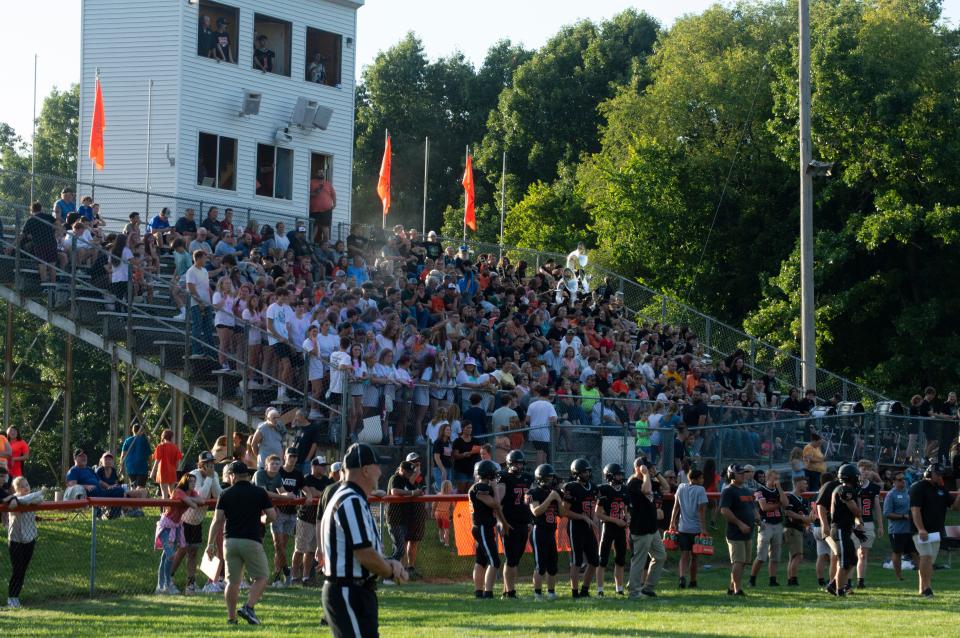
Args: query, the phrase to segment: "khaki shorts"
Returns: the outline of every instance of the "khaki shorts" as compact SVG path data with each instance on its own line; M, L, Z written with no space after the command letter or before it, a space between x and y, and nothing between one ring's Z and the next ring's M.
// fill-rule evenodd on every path
M256 541L245 539L227 539L225 541L225 577L228 582L236 582L243 578L244 569L248 578L258 579L268 577L268 562L262 544Z
M864 522L864 531L866 535L866 540L859 542L860 549L861 548L869 550L873 547L876 539L875 523L871 522Z
M750 550L751 540L728 540L727 541L728 550L731 564L736 563L746 563L750 562Z
M783 538L784 532L782 523L776 524L763 523L758 531L757 560L764 562L768 560L776 562L780 560L782 549Z
M918 534L913 534L913 541L919 556L930 556L935 560L939 552L940 545L940 541L924 543L921 542Z
M784 531L784 542L789 557L803 554L804 532L801 531L794 528L787 527Z
M316 528L314 524L302 520L298 518L296 522L296 533L294 551L307 554L312 554L316 552L317 546Z
M818 526L813 526L812 528L814 537L816 544L817 556L830 556L833 551L822 535L822 527Z

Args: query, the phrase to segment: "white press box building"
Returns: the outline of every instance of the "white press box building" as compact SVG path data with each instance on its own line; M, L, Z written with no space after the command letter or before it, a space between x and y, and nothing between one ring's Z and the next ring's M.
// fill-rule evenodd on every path
M260 224L274 222L273 215L307 219L311 176L322 167L339 195L332 226L349 221L353 144L356 15L362 0L82 0L80 130L78 181L163 193L185 199L180 201L153 196L148 203L143 196L97 188L96 197L105 216L116 221L136 209L147 222L163 206L169 206L177 218L193 201L199 223L209 205L235 208L235 223L244 221L249 208ZM94 175L88 156L96 73L100 70L106 125L104 134L105 168Z

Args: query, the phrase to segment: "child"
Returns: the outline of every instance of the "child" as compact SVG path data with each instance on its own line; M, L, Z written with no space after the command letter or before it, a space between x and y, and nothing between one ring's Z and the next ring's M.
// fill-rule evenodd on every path
M158 582L155 594L160 595L175 595L180 593L174 583L172 573L173 561L177 548L186 546L182 524L182 517L188 508L196 509L204 505L195 489L196 476L189 473L183 475L174 487L170 498L181 502L182 504L168 506L156 524L154 547L162 552L158 572Z
M7 607L15 609L21 607L19 597L24 581L26 572L33 555L36 541L38 535L35 512L20 512L15 509L10 509L8 516L8 534L11 571L8 588ZM26 477L20 476L13 480L12 485L16 501L16 506L37 504L43 501L43 492L36 492L30 493L30 487Z
M453 502L447 501L438 501L433 504L433 515L437 526L440 543L445 547L449 547L450 537L450 533L453 511ZM452 481L448 480L444 480L441 485L439 495L449 495L454 493Z

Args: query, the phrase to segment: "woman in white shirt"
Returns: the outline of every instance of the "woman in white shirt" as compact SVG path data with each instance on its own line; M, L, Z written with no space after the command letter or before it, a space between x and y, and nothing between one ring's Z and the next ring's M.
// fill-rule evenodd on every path
M251 373L250 383L264 383L261 373L262 337L263 316L262 299L259 294L253 294L247 301L246 306L243 310L241 316L244 321L247 334L247 362Z
M232 354L232 347L236 318L234 312L236 298L232 283L229 277L224 276L218 281L212 300L212 304L215 310L214 321L219 343L218 354L221 370L231 370L227 357Z
M303 349L307 356L307 373L311 388L311 394L318 403L310 402L310 418L317 418L321 415L319 404L323 398L324 359L321 352L318 340L319 328L315 325L309 325L306 338L302 343Z
M110 263L111 271L111 293L120 300L127 301L129 274L129 266L134 257L133 253L127 246L127 234L120 234L116 238L111 251Z
M352 368L349 382L351 434L357 434L363 414L362 401L366 384L368 380L368 370L362 354L362 346L355 343L350 350Z
M277 222L276 227L275 236L273 240L273 249L279 251L280 256L281 255L285 254L290 244L289 240L286 235L285 226L283 222Z

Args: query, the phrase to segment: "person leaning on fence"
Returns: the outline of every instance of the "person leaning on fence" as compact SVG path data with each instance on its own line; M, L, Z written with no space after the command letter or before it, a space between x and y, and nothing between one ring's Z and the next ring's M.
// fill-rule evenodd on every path
M316 580L312 570L317 547L317 538L316 527L318 507L314 500L320 498L327 487L334 483L328 474L328 464L324 456L316 456L310 462L310 472L303 480L302 493L307 501L299 507L296 524L296 532L293 559L293 571L300 574L300 584L305 587L315 586Z
M16 508L23 505L33 505L43 502L43 493L38 491L31 493L29 483L24 476L13 478L11 494L0 488L0 503L8 505L8 537L11 572L8 584L8 593L7 606L14 609L22 607L19 598L24 582L27 570L33 556L38 535L35 512L19 512ZM7 468L0 468L0 482L6 483Z
M158 572L158 581L155 595L175 595L180 593L174 583L172 569L175 555L178 548L184 548L188 545L184 535L182 520L184 514L188 508L196 509L202 505L202 501L194 488L197 479L190 473L183 475L176 484L171 496L172 500L182 503L168 506L157 522L154 543L155 549L161 550L161 556Z
M227 586L224 592L228 616L228 624L236 624L238 614L250 624L259 625L260 621L254 610L254 606L260 599L267 584L268 566L262 543L265 524L276 520L276 511L266 491L250 483L251 470L241 461L233 461L224 469L231 486L223 491L217 503L215 516L209 530L206 553L211 559L215 554L219 533L224 532L224 550ZM237 606L241 582L244 573L253 581L248 593L246 602L238 611Z
M174 432L170 429L165 429L161 434L161 442L154 451L154 463L151 473L151 478L159 485L161 498L170 498L172 494L174 485L177 481L177 468L184 455L173 440Z
M191 594L197 592L196 579L196 560L198 548L202 545L202 523L208 508L205 503L210 500L217 500L222 492L220 481L214 466L214 458L212 452L204 451L199 454L196 468L189 473L194 479L194 486L199 502L197 507L187 509L182 516L182 523L185 546L178 548L173 560L171 576L175 575L180 564L185 558L187 562L186 568L187 578L186 593ZM222 591L216 584L214 579L210 579L202 591L210 593L218 593ZM217 555L222 559L222 550Z

